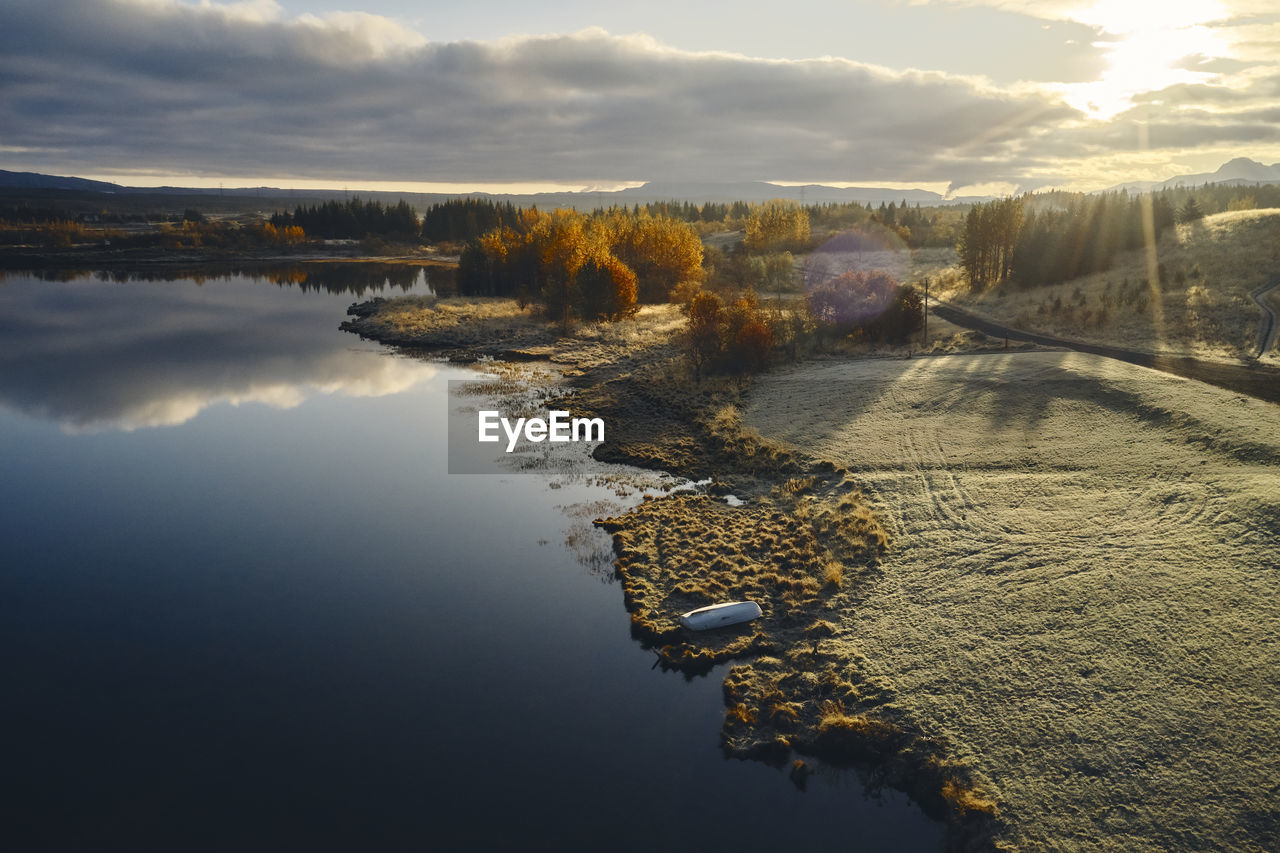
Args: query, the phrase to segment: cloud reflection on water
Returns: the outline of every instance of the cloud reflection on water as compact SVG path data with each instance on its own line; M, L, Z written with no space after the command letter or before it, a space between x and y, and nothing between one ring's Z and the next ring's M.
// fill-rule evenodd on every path
M183 425L213 405L256 403L289 409L316 395L382 396L403 392L436 373L432 365L387 354L336 330L349 298L277 288L263 281L237 277L196 286L185 280L162 282L43 281L13 275L0 285L0 407L34 418L56 422L67 433Z

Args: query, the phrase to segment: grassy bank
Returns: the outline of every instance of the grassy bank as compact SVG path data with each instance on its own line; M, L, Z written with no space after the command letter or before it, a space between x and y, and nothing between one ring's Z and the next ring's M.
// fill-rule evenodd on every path
M1270 849L1280 844L1274 755L1280 750L1280 627L1275 568L1280 562L1280 437L1274 405L1099 357L1056 351L987 352L908 358L820 358L749 381L691 383L670 338L681 318L672 308L652 308L631 325L561 330L524 318L548 342L525 352L560 363L573 387L570 407L606 418L611 430L600 456L711 480L705 494L674 493L599 523L614 536L619 576L635 636L657 652L661 665L694 675L727 661L722 745L726 754L791 767L791 780L803 786L811 755L831 763L866 763L879 781L907 791L931 813L949 819L955 847L1026 849ZM705 635L679 628L679 612L737 597L757 600L766 614L751 624ZM457 309L489 330L487 348L505 346L506 322L523 313L514 304ZM426 318L419 342L454 340L430 328L470 319Z
M718 378L695 384L672 338L684 320L673 306L645 307L633 321L562 328L531 315L513 301L409 298L354 305L347 329L384 342L468 360L484 356L548 359L565 375L571 392L562 402L576 414L605 417L608 441L596 451L601 460L639 465L711 482L703 494L677 493L646 501L632 513L596 521L613 535L619 576L634 635L658 654L662 666L692 675L728 661L722 745L727 755L781 764L794 760L791 779L802 785L812 756L831 763L873 765L878 781L908 791L934 816L950 820L955 846L981 848L991 843L999 809L993 784L963 765L951 743L931 735L884 682L875 678L857 650L833 641L850 610L860 609L894 542L854 476L841 467L797 453L785 443L766 439L744 423L738 408L749 385ZM712 602L749 598L762 604L764 618L727 631L696 634L679 627L678 614Z

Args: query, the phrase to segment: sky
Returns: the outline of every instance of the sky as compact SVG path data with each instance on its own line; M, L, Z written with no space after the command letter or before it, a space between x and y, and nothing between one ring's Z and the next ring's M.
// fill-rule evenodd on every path
M959 195L1004 193L1057 187L1082 190L1211 170L1234 157L1280 162L1280 11L1273 0L794 0L785 3L655 0L637 4L498 0L477 4L382 0L5 0L0 6L0 168L105 179L130 185L255 186L463 191L613 188L649 181L767 181L923 188Z

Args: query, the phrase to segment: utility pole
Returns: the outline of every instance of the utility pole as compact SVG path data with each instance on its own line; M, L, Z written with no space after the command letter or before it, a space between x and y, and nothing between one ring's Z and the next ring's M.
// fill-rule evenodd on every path
M922 349L928 340L928 305L929 287L930 281L928 277L924 278L924 311L923 330Z

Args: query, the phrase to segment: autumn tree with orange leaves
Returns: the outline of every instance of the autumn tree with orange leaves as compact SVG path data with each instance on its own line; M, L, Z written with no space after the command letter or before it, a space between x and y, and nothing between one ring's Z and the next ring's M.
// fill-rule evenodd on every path
M488 232L464 248L457 273L458 291L464 295L515 296L540 303L549 317L567 324L572 318L616 320L634 313L637 301L666 301L677 284L702 279L702 249L697 235L688 225L672 219L616 211L590 218L570 209L546 213L533 209L521 212L509 223Z

